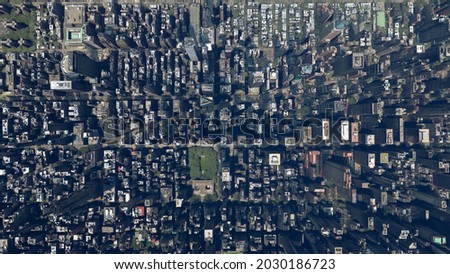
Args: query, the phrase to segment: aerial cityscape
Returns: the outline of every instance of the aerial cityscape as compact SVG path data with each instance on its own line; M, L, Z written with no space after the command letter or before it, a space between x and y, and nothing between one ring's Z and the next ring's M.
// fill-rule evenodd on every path
M420 254L449 253L450 193L450 0L388 1L330 1L245 0L137 1L132 0L84 1L38 1L0 0L0 253L58 254L137 253L191 253L226 254L245 253L288 254Z

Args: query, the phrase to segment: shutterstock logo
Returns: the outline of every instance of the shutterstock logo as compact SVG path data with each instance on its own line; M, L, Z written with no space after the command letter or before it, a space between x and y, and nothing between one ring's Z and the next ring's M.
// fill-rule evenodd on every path
M183 145L201 143L207 144L238 145L275 145L282 144L291 146L300 145L314 145L336 143L345 144L350 142L350 122L347 117L334 117L332 112L328 111L323 118L309 117L303 120L273 117L269 114L265 114L263 118L244 118L240 117L224 119L214 118L194 119L163 118L157 117L152 119L108 117L102 121L101 126L103 131L102 142L107 143L135 144L168 144Z

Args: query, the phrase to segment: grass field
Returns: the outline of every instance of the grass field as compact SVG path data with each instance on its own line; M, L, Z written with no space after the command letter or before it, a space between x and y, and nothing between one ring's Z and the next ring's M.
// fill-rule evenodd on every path
M191 179L211 179L217 182L217 177L218 159L217 152L211 148L197 147L190 147L189 150L189 161L190 175Z
M36 38L35 28L36 18L36 13L33 9L30 13L16 14L13 9L9 14L0 15L0 21L10 21L14 20L18 22L23 23L28 26L17 31L10 30L4 31L2 35L0 35L0 39L9 39L18 40L22 38L32 41L32 46L28 48L26 47L20 46L16 48L4 48L3 51L24 52L32 52L35 50ZM21 1L9 1L1 0L0 3L6 4L8 5L21 3Z

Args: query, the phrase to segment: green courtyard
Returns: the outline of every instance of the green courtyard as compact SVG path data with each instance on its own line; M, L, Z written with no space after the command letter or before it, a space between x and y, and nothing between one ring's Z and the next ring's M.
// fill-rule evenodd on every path
M218 157L217 152L211 148L205 147L189 147L189 161L190 175L191 179L209 179L217 181Z
M32 46L28 48L23 46L19 46L15 48L3 48L3 51L24 52L32 52L35 50L36 42L35 23L36 25L36 14L35 10L31 10L31 12L26 12L18 14L15 13L14 9L8 14L0 15L0 23L4 21L8 22L15 21L21 23L23 23L26 27L15 31L6 29L0 30L0 39L7 39L18 40L22 38L32 41ZM11 7L15 6L14 5L22 3L22 1L15 0L11 1L4 0L0 0L0 4L5 4Z

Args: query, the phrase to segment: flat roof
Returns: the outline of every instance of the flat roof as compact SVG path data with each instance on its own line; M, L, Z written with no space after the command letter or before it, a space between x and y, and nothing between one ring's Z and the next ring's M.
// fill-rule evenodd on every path
M82 5L66 5L65 8L65 14L64 23L68 25L72 24L75 25L81 25L85 23L85 7Z
M68 90L72 89L72 81L50 81L50 89L55 90Z
M386 21L385 14L383 11L379 11L378 10L376 19L377 23L377 26L380 27L385 27L386 22L384 21Z
M69 44L76 43L82 43L83 35L83 31L81 27L68 27L66 28L66 32L65 39L66 43L71 43Z
M192 186L194 190L194 194L197 195L203 196L209 194L214 194L214 182L211 180L192 180Z

